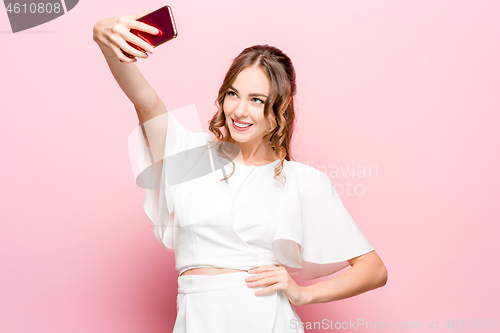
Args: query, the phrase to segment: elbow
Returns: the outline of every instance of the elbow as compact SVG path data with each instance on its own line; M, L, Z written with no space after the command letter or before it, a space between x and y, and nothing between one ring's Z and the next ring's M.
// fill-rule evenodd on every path
M377 288L385 286L387 282L388 278L388 274L386 266L382 263L381 262L377 270Z

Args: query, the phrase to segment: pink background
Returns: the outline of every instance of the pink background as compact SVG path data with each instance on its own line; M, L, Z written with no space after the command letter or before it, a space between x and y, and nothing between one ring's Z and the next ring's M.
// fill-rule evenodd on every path
M499 154L500 56L498 1L244 1L171 1L180 37L158 48L149 59L137 61L138 67L170 109L196 103L205 132L219 87L232 59L247 46L266 43L277 46L292 58L298 75L298 123L292 151L295 160L317 167L331 176L344 203L389 270L387 286L344 300L296 308L304 323L326 319L339 323L360 320L386 324L422 322L422 331L428 331L429 321L438 321L438 331L455 332L472 329L445 329L446 320L457 320L458 325L484 325L486 320L500 320L499 217L498 211L500 158ZM174 326L177 279L173 253L163 251L154 236L151 222L143 211L144 190L134 184L126 140L138 122L133 106L114 80L97 45L92 40L92 27L99 19L157 9L165 1L82 1L69 14L24 32L12 34L5 10L0 10L2 55L0 60L2 188L0 217L1 223L0 332L170 332ZM367 168L372 166L379 172L365 175L334 173L335 168ZM361 326L359 332L376 330Z

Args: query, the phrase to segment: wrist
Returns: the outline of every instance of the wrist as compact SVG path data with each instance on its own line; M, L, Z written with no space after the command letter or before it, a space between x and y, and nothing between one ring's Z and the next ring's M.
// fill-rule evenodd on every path
M94 41L99 47L103 53L103 54L107 55L108 54L114 54L113 50L107 45L102 42L101 38L98 37L98 32L94 29L93 39Z
M100 41L99 40L95 40L96 43L99 47L104 55L113 54L115 54L114 53L110 47L104 44Z
M306 305L315 303L314 296L311 289L310 290L309 286L304 286L306 287L301 287L302 289L301 301L301 305Z

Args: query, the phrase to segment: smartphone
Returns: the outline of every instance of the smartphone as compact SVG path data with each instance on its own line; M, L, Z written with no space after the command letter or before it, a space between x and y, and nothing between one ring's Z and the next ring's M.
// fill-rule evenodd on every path
M172 11L170 6L166 5L136 20L159 29L159 32L156 36L136 29L130 29L131 33L139 37L154 47L156 47L164 43L177 37L177 31ZM140 47L128 41L126 42L139 51L147 52ZM130 58L134 58L136 57L126 52L121 49L126 56Z

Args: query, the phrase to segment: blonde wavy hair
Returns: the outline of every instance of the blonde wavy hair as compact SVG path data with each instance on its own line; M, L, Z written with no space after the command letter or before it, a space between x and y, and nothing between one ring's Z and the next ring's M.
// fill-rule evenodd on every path
M279 49L265 44L267 45L254 45L243 50L233 61L227 73L219 90L218 97L214 104L218 110L209 122L209 130L216 136L213 142L217 145L216 149L219 155L231 161L233 168L233 172L220 180L221 182L228 179L234 173L235 165L233 159L228 156L230 148L224 142L234 143L229 130L223 108L224 101L227 93L241 71L250 66L259 66L266 74L270 82L271 91L264 105L264 115L272 127L262 138L265 145L272 148L281 161L276 164L274 178L279 181L283 178L286 182L286 177L280 176L283 170L284 160L291 161L290 147L295 121L294 99L296 92L296 75L291 59ZM219 129L224 127L227 135L223 134ZM270 110L274 110L274 114Z

